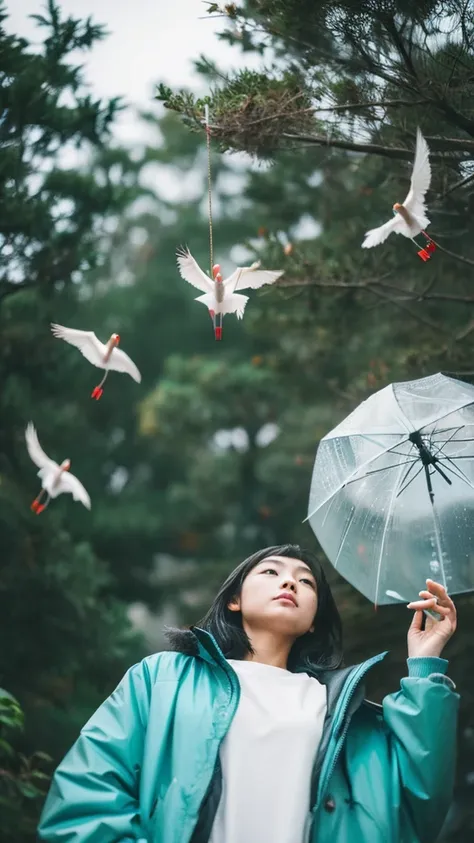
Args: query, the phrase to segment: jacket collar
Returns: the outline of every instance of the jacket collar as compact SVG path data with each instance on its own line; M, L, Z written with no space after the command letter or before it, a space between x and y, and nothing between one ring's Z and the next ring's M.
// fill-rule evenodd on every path
M198 627L192 626L190 630L194 635L197 645L197 656L211 664L215 665L216 664L222 666L226 664L226 660L213 635L205 630Z
M320 669L314 674L319 681L328 686L328 702L335 703L349 675L356 669L364 667L364 674L387 656L386 651L363 662L359 665L329 670ZM194 626L190 629L197 644L197 650L196 655L211 664L227 668L227 662L213 635L205 630ZM296 672L306 672L303 667Z

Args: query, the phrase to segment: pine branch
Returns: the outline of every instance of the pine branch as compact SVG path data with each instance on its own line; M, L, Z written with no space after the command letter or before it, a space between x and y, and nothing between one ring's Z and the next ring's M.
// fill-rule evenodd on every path
M394 299L386 293L374 286L369 288L372 293L388 302L410 316L415 320L441 334L447 334L446 328L442 325L433 321L424 315L414 311L402 302L396 299Z
M296 279L288 280L284 278L277 282L275 286L283 288L313 286L314 287L332 289L330 288L353 290L371 290L375 287L380 287L398 294L402 297L401 301L443 301L464 304L470 304L474 305L474 296L466 296L447 293L432 293L427 290L421 292L414 290L409 290L389 284L379 279L356 282L348 281L338 281L334 280L326 281L321 281L308 278Z
M455 339L456 342L459 342L467 338L474 330L474 320L469 320L466 326L460 331L456 334Z
M286 132L281 134L283 138L313 145L323 146L357 152L380 155L388 158L406 160L413 160L414 154L413 150L396 147L387 147L371 143L360 143L308 134L295 134ZM447 152L469 152L474 153L474 141L458 141L458 139L439 139L430 137L425 139L432 144L441 140ZM442 161L446 159L446 155L430 154L430 160ZM472 153L468 158L458 160L472 160ZM453 142L453 148L448 147L449 142Z
M443 199L450 194L456 190L466 185L474 179L474 172L467 176L457 182L452 186L445 191L439 198Z
M362 109L377 107L389 108L394 107L409 107L427 104L431 102L429 99L425 98L424 99L412 100L394 99L396 100L384 100L372 102L354 103L349 103L342 105L336 105L329 107L313 108L314 113L325 112L331 112L352 111Z
M468 258L453 252L445 248L444 246L440 245L438 241L431 237L432 241L440 251L444 253L450 257L463 263L474 267L474 260Z

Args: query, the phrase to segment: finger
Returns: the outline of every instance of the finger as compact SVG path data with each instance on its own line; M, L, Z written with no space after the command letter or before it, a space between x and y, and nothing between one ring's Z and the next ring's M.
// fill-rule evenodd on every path
M431 594L435 593L438 597L440 604L449 607L455 616L456 614L456 609L455 605L453 601L448 594L445 588L439 584L429 579L426 581L429 589L429 593ZM423 594L427 594L424 591ZM420 591L420 596L422 593Z
M439 583L430 579L427 579L426 582L427 587L430 593L434 594L440 598L444 598L447 597L447 592L445 587Z
M412 621L410 625L409 631L421 631L423 622L423 612L419 610L414 613Z
M424 590L419 592L419 596L424 599L436 599L438 605L445 605L446 603L446 596L444 599L435 595L431 592L427 590Z
M434 598L433 598L418 601L414 601L406 606L407 608L415 610L420 610L433 609L437 612L445 617L452 611L449 607L443 606Z
M418 609L432 608L433 606L437 605L438 601L436 597L431 594L429 597L418 600L412 601L407 605L408 608L417 610Z

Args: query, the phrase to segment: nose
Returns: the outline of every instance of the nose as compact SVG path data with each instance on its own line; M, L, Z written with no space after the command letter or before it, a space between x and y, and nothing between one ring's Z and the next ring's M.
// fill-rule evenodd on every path
M281 583L281 587L283 591L284 590L296 592L296 582L292 577L287 575Z

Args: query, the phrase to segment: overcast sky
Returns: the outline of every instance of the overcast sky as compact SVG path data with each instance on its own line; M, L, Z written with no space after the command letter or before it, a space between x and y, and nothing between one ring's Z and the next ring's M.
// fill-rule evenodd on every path
M217 33L225 27L225 19L206 15L207 4L201 0L60 0L60 6L65 14L83 18L91 16L95 22L105 24L110 34L103 42L97 44L86 60L86 74L95 94L104 97L121 95L130 103L146 107L155 107L152 100L155 82L162 81L169 83L171 87L186 86L197 88L198 81L191 61L202 54L215 59L221 68L228 69L241 66L257 66L260 60L256 56L242 55L239 50L218 39ZM45 6L44 0L7 0L8 19L5 27L33 41L39 41L39 31L28 15L41 13ZM121 117L117 132L120 139L125 141L139 139L143 129L139 127L131 114L126 114Z
M237 47L232 47L218 38L218 32L225 28L226 19L206 15L207 3L202 0L59 0L64 14L82 18L92 17L95 22L105 24L110 34L91 51L78 58L85 63L85 75L95 95L105 98L121 95L129 105L159 111L160 105L152 98L157 81L167 82L172 87L186 86L196 90L203 84L193 68L193 60L203 54L214 59L223 71L245 66L256 68L262 66L262 59L254 54L242 54ZM201 173L177 174L170 168L156 168L142 181L158 189L160 194L169 201L193 197L205 189ZM5 25L8 30L23 36L33 43L41 41L41 32L29 16L44 11L46 0L7 0L8 18ZM132 145L147 142L147 130L130 109L118 118L115 135L122 142ZM318 224L307 216L293 233L294 237L313 236L320 230ZM230 161L240 172L251 164L246 155L240 154L230 156ZM236 173L235 188L238 193L241 182ZM66 165L71 164L70 157L78 154L72 151L65 160ZM218 213L218 203L213 207Z

